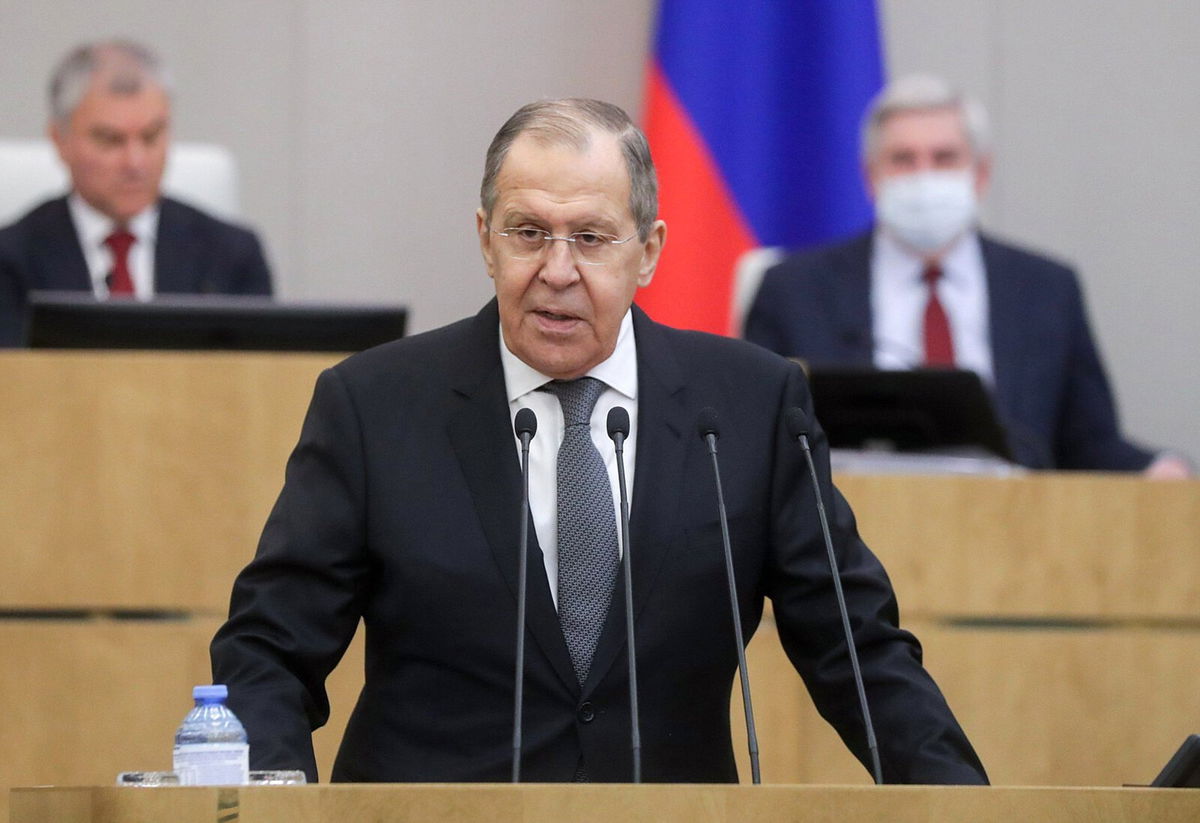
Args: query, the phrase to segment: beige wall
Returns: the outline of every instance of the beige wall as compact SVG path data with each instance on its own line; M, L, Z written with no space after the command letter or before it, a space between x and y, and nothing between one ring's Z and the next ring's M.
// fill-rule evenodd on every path
M473 311L489 293L471 228L483 150L494 129L518 103L541 96L580 94L606 97L638 112L653 0L604 2L513 0L501 6L463 0L211 0L205 4L170 0L51 0L36 4L0 0L0 134L34 136L44 127L43 78L58 55L82 37L122 32L146 39L169 56L178 77L177 136L231 145L241 161L243 211L264 234L284 297L403 301L412 306L414 329L427 329ZM1079 264L1094 321L1131 434L1200 455L1200 389L1190 375L1200 336L1192 317L1200 303L1200 235L1191 227L1200 211L1200 161L1190 139L1199 124L1200 4L1158 0L1135 3L1080 0L881 0L889 70L929 69L955 77L981 94L996 118L999 167L986 224L998 233L1053 252Z

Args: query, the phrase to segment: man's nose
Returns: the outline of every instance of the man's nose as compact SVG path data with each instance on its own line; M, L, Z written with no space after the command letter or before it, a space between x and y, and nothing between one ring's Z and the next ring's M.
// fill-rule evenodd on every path
M140 175L145 171L149 154L147 148L138 140L129 140L122 146L120 158L122 170L129 174Z
M916 160L913 171L920 173L931 171L936 169L936 165L932 158L923 157Z
M540 278L548 284L557 288L564 288L579 279L579 274L571 243L564 239L556 238L545 242L548 247L544 253L544 258L540 273Z

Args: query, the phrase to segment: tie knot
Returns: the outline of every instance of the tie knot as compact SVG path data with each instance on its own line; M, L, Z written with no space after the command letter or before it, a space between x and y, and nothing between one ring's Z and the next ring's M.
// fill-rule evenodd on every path
M930 263L924 269L922 275L924 281L931 287L935 285L937 281L941 278L943 273L941 268L938 264Z
M125 256L130 248L136 240L136 236L124 229L117 229L104 239L104 244L109 247L115 257L121 258Z
M557 397L563 410L565 425L570 426L588 423L597 400L605 388L605 384L597 378L585 377L567 381L555 380L540 387Z

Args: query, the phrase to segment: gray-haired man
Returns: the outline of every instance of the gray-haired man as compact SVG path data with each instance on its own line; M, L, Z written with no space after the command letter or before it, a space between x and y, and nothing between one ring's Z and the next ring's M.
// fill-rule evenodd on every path
M0 233L0 345L20 344L22 310L28 290L90 291L96 298L131 297L145 300L162 293L271 294L271 279L259 242L252 232L219 220L179 201L163 197L160 189L171 136L171 79L158 58L146 47L126 40L81 45L64 57L51 76L49 134L71 178L71 192L40 205Z

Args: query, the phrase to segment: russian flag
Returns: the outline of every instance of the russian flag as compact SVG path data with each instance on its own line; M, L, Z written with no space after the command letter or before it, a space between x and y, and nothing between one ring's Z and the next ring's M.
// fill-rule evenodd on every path
M862 112L883 81L875 0L661 0L654 52L648 66L644 124L660 179L660 215L668 225L668 242L652 284L640 291L638 301L655 319L670 325L727 334L738 331L733 309L735 267L744 253L759 246L804 247L865 230L871 218L859 164L859 131Z

